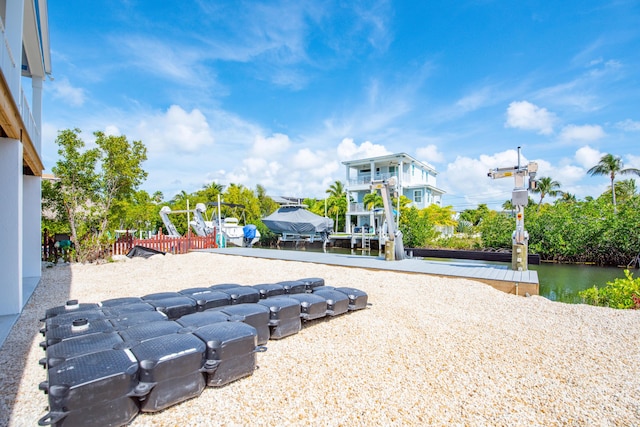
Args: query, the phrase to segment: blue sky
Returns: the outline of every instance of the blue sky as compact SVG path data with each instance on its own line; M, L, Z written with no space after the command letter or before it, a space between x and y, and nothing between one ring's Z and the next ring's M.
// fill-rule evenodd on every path
M71 0L48 2L54 80L45 83L44 107L43 160L48 172L56 161L55 135L61 129L80 128L85 141L91 145L95 130L143 141L149 152L144 167L150 174L142 188L150 192L162 191L167 200L182 190L192 192L213 181L223 184L263 185L271 196L324 197L329 184L346 178L342 161L404 151L438 169L438 186L446 191L443 203L461 211L485 202L495 209L511 196L512 179L492 180L485 175L490 168L516 165L518 145L522 147L523 162L538 161L539 176L550 176L580 198L602 194L608 186L607 177L589 177L586 172L605 152L621 156L626 167L640 167L640 1L463 1L319 1L138 1Z

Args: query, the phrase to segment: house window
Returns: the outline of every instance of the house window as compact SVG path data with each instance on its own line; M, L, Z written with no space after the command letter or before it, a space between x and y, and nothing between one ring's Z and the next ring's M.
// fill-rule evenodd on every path
M415 203L422 203L422 190L414 190L413 195L413 199Z

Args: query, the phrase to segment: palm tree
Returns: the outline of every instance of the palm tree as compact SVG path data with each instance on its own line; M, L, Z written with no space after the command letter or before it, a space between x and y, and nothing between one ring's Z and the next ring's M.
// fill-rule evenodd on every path
M637 194L637 188L636 183L634 179L628 179L626 180L618 181L615 188L616 200L620 202L624 202L630 200L633 196Z
M514 215L515 207L513 204L511 199L507 199L502 205L503 210L507 211L511 211Z
M559 199L560 202L567 203L575 203L577 200L576 195L568 192L563 192L562 195L561 199Z
M621 158L612 154L604 154L601 158L598 164L589 169L587 173L592 176L601 175L610 175L612 199L614 209L614 213L617 213L615 186L614 181L617 174L623 175L632 173L640 176L640 169L632 168L627 168L625 169Z
M329 212L331 215L335 214L335 222L334 229L337 230L339 229L339 216L345 214L347 210L347 203L346 192L344 186L342 182L337 180L325 191L329 196L327 202L329 206Z
M537 182L537 186L532 189L532 192L540 194L540 198L537 210L539 210L543 200L546 195L554 197L562 193L559 189L561 186L560 182L554 180L550 177L541 177Z
M340 197L344 196L345 191L343 183L339 180L336 180L333 184L332 183L326 191L326 193L329 194L329 197Z
M377 191L370 193L366 194L363 198L363 202L365 209L369 210L383 207L384 203L381 195Z

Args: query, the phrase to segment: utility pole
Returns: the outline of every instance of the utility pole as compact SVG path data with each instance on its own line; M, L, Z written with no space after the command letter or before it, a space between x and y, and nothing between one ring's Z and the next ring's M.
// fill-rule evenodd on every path
M538 168L537 163L531 162L525 166L521 166L521 147L518 147L518 162L516 166L512 167L496 168L489 171L488 176L493 179L498 179L513 176L515 183L512 195L512 204L515 208L516 222L516 226L515 230L512 234L512 269L518 271L526 271L528 268L528 242L529 236L524 226L524 207L527 206L529 198L528 193L529 189L535 189L537 185L535 178ZM528 182L525 188L525 180L528 176Z

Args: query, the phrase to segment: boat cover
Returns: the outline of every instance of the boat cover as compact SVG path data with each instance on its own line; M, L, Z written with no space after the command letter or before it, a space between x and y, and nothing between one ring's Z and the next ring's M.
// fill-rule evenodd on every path
M319 216L299 206L285 206L280 208L272 214L262 219L263 223L273 232L279 234L290 234L313 235L333 232L333 220L330 218Z
M160 254L165 255L165 252L160 251L153 249L137 245L130 249L130 251L125 255L130 258L137 257L141 257L148 258L154 255Z
M248 224L243 227L243 230L244 238L249 239L254 239L256 236L257 227L253 224Z

